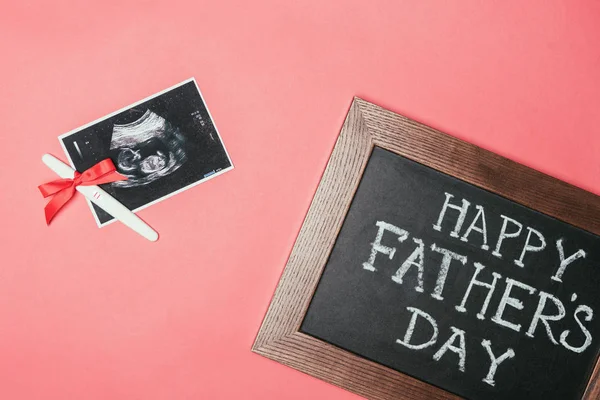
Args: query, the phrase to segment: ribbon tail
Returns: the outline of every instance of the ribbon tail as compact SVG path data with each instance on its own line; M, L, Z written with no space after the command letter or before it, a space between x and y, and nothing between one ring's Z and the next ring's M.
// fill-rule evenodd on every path
M72 186L60 191L56 193L52 199L48 202L44 209L46 222L48 226L52 220L61 208L73 197L75 190L76 189Z
M101 176L93 180L89 181L85 181L81 182L82 187L83 186L98 185L120 181L127 180L128 178L127 177L122 175L115 171L116 172L109 173Z

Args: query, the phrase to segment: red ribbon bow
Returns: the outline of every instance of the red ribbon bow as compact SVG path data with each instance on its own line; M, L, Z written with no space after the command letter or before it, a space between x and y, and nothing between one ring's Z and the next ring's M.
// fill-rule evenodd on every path
M82 173L75 171L74 179L59 179L39 185L38 188L44 197L54 196L45 207L45 215L47 224L49 224L56 214L73 196L75 192L75 188L80 185L86 186L103 184L118 181L126 180L127 178L116 172L116 168L111 159L107 158L99 162Z

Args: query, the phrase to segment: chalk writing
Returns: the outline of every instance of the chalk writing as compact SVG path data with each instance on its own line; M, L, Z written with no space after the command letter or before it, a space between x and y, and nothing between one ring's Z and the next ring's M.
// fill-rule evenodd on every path
M540 336L570 352L582 353L592 344L593 337L586 325L593 319L594 311L589 305L580 304L577 293L573 293L567 303L554 295L511 277L511 268L528 268L535 259L534 255L556 247L556 266L549 266L549 271L554 272L550 279L560 283L578 261L586 258L586 251L577 247L564 238L559 239L550 248L543 231L522 223L512 216L501 214L496 216L502 219L502 225L496 236L488 230L486 210L483 206L445 191L443 202L432 229L460 242L469 244L500 259L504 259L510 255L503 253L503 244L509 241L521 243L519 252L510 256L501 274L488 268L478 260L469 260L467 256L414 236L408 230L389 221L375 221L378 231L371 245L369 259L361 265L367 273L377 273L376 260L378 254L382 254L399 265L390 278L393 282L421 294L426 293L435 300L442 302L455 301L453 308L456 312L466 315L472 315L478 320L485 320L492 298L497 298L490 320L501 329L508 329L530 338ZM450 326L450 332L441 332L435 317L429 313L416 307L409 306L405 309L412 315L402 338L396 339L396 344L418 352L429 347L438 348L432 356L436 362L455 362L459 371L464 372L468 366L466 339L468 332L457 326ZM489 339L482 338L480 351L484 351L489 359L489 365L481 368L482 382L495 387L497 370L517 356L513 348L507 348L501 353ZM467 287L457 288L462 295L458 298L451 299L443 294L450 268L459 268L463 271L471 271ZM395 260L397 246L409 246L412 250L406 259ZM416 325L427 326L428 338L414 339ZM427 268L437 268L436 282L428 282L424 278ZM559 331L555 322L572 318L572 328ZM533 315L525 313L526 302L538 302ZM427 253L441 255L441 263L433 265ZM492 250L489 241L490 235L496 239ZM440 336L448 337L443 343L437 344ZM565 303L575 309L569 315ZM470 296L476 287L479 293L476 297ZM564 252L567 244L571 250L568 256Z

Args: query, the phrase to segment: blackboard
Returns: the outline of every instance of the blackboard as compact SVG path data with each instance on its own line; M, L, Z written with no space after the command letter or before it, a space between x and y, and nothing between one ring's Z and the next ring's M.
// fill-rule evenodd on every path
M600 364L598 360L600 341L600 296L595 295L600 283L600 197L361 99L355 97L290 254L272 300L252 348L254 352L373 400L524 399L600 400Z
M594 235L383 149L375 147L302 325L300 331L470 399L529 399L560 400L581 398L594 367L600 345L600 318L593 318L592 310L600 310L600 238ZM414 330L408 341L404 339L414 317ZM558 274L560 267L573 254L573 260ZM547 333L544 321L548 324L552 337ZM450 262L444 269L444 255ZM488 348L498 364L493 364ZM438 332L434 339L433 322ZM570 332L561 341L562 332ZM586 345L586 333L592 341ZM455 230L462 216L462 226ZM497 368L489 375L492 364ZM508 289L508 297L501 301Z

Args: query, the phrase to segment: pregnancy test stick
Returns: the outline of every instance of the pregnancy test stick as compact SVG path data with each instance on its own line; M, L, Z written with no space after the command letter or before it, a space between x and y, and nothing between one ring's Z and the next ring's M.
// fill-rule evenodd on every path
M145 238L151 241L156 241L158 238L158 233L154 230L130 210L102 189L95 185L87 186L80 185L75 188L89 200L121 222ZM74 179L75 170L55 157L49 154L44 154L41 161L62 178L70 179Z

